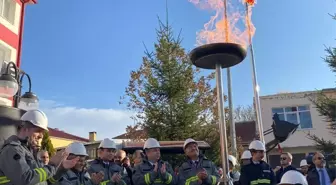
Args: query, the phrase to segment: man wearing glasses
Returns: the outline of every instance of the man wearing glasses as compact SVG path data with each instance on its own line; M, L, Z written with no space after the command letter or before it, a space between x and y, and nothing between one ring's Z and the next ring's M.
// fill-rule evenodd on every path
M282 153L280 157L280 161L281 167L276 173L276 179L277 183L280 183L282 176L288 171L293 170L297 171L296 168L291 165L293 158L291 154L287 152L286 153Z
M325 158L323 154L319 152L316 152L313 157L313 162L315 166L315 168L308 172L307 178L308 184L309 185L331 185L331 184L335 179L336 174L335 169L332 169L326 168L326 163Z

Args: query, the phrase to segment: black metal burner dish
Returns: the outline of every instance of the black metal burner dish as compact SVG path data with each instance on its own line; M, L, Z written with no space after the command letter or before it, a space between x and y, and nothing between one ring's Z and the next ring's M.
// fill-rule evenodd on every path
M207 44L196 48L191 51L190 55L190 59L194 65L200 68L209 69L215 69L217 63L221 64L222 68L228 68L238 64L244 60L246 56L246 51L241 45L233 43L215 43L211 44Z

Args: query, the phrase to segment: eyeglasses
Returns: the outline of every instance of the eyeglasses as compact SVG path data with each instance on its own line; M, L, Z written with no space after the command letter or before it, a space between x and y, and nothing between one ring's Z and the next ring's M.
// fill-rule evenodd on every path
M286 157L282 157L279 159L283 160L287 160L287 158Z
M320 160L324 160L326 158L322 157L319 157L316 159Z

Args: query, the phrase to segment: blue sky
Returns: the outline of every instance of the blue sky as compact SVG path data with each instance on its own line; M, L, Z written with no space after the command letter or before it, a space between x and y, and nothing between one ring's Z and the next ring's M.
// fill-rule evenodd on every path
M132 1L128 0L119 1L101 0L96 2L75 0L69 1L62 1L39 1L39 4L28 6L26 12L22 61L22 68L29 73L33 81L33 89L44 102L43 106L49 110L51 115L57 109L72 107L72 110L107 111L123 112L124 107L119 106L118 101L128 83L130 71L136 69L140 66L144 50L142 42L151 47L156 39L155 29L158 25L157 15L165 19L165 0ZM280 91L301 91L335 87L335 76L320 58L325 55L324 45L335 46L336 30L336 21L332 20L328 13L335 13L336 1L332 0L314 1L301 1L285 0L279 1L259 0L253 11L252 19L257 30L254 40L258 79L262 95L274 94ZM182 28L183 45L188 51L195 47L196 32L202 29L204 23L209 20L211 13L199 9L186 0L168 0L169 8L169 20L177 33ZM251 104L253 95L250 62L247 58L244 62L232 68L234 105L244 105ZM56 122L56 115L52 115L51 126L69 130L83 136L92 129L79 131L68 125L86 124L90 119L77 120L78 114L62 118L61 116L70 112L62 109L64 113L59 113ZM119 119L106 118L105 122L113 126L120 125L112 134L118 134L122 132L125 125L131 123L126 113ZM94 122L105 123L98 118L93 118Z

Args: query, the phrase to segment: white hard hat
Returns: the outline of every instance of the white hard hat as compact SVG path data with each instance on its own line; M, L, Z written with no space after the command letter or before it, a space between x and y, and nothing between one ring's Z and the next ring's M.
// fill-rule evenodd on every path
M191 143L196 143L197 145L197 142L193 139L189 138L185 140L183 147L185 149L186 146Z
M248 159L252 158L251 152L249 150L245 150L242 155L241 158L242 159Z
M258 140L255 140L251 142L249 146L249 150L253 150L266 151L264 143L262 143L262 142Z
M21 116L21 121L27 121L31 123L35 126L43 129L47 131L48 131L48 121L47 117L44 112L43 112L40 110L29 110Z
M306 160L307 159L303 159L302 161L301 159L300 166L300 167L305 166L309 165L308 164Z
M234 167L235 166L237 165L237 160L234 156L230 155L228 157L229 162L230 160Z
M74 142L69 145L68 146L66 150L69 154L79 155L82 156L88 156L85 146L83 144L79 142Z
M144 144L143 150L144 149L159 148L160 148L160 144L159 143L156 139L152 138L148 138Z
M112 139L106 138L103 140L102 140L98 148L114 149L116 149L116 145L115 145L114 141L110 140Z
M288 171L283 175L279 184L279 185L284 184L293 184L293 185L295 184L308 185L305 175L304 177L300 172L292 170L291 170L289 171Z

